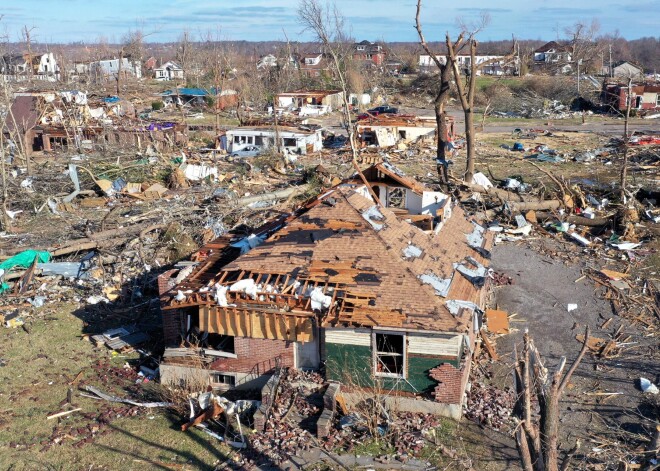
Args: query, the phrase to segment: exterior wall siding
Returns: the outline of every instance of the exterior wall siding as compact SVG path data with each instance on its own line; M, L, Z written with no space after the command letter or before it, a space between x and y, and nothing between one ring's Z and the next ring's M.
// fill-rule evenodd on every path
M338 381L344 384L369 388L374 386L374 380L372 368L372 351L370 346L332 343L325 342L326 375L328 380ZM409 354L407 358L407 373L405 381L392 378L381 378L383 388L413 393L432 393L434 388L438 383L430 377L430 371L442 364L447 364L456 370L460 361L455 357L438 357L423 355Z

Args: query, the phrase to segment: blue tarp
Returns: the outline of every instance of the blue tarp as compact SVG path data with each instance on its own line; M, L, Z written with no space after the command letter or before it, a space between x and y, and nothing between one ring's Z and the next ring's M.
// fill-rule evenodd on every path
M110 97L106 97L103 99L105 103L115 103L120 101L120 98L117 96L108 96Z
M162 93L161 96L205 96L209 95L208 91L204 89L198 88L180 88L176 90L168 90Z

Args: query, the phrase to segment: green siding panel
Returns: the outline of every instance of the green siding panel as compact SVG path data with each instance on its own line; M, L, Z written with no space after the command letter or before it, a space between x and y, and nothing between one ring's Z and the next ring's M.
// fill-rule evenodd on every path
M442 363L442 360L433 358L415 357L408 355L408 380L418 392L423 392L432 390L438 383L429 377L429 371ZM405 390L415 391L407 385L409 389Z
M371 348L366 346L362 346L339 344L326 343L326 374L328 379L337 381L362 387L371 387L373 384L371 377L372 361Z
M372 366L372 354L371 347L350 345L326 343L326 374L328 379L350 384L361 387L373 387ZM435 358L416 356L408 354L408 374L407 381L397 380L393 378L382 378L382 387L387 390L399 390L409 392L431 392L437 383L429 377L429 371L443 363L449 363L458 368L458 359Z

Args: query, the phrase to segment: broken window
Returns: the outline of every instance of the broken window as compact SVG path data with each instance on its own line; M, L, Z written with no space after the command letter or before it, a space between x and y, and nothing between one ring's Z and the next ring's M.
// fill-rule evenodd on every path
M257 146L263 146L264 142L264 138L261 136L255 136L255 139L254 144Z
M387 207L389 207L405 209L406 205L406 192L404 188L392 188L388 190Z
M404 130L399 130L399 137L400 139L404 139L405 141L406 137L406 131Z
M296 147L296 139L294 138L283 138L282 143L283 141L283 147Z
M212 333L209 333L204 343L210 348L219 351L235 354L234 336L231 336Z
M219 373L210 373L210 379L213 384L222 384L230 386L235 386L236 381L236 377L234 375L230 375Z
M405 377L405 338L403 334L396 334L374 333L375 354L374 363L375 367L374 374L377 376Z

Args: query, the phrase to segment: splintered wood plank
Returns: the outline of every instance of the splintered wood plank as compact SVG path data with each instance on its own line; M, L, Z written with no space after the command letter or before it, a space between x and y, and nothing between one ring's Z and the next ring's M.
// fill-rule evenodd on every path
M481 336L483 344L492 360L497 361L499 358L494 346L483 332L481 332Z
M209 310L208 306L200 306L199 309L199 321L200 331L204 332L208 332L209 330Z

